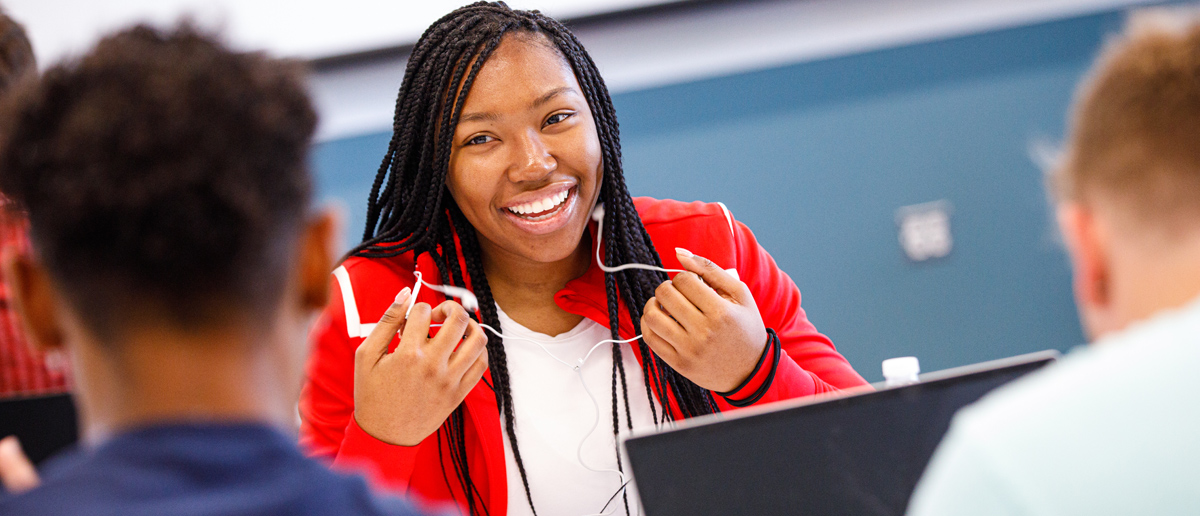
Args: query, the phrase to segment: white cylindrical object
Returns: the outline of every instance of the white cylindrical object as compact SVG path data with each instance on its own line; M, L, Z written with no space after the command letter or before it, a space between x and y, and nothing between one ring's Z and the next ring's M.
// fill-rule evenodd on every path
M885 379L885 386L889 387L916 383L919 381L918 376L920 372L919 360L913 356L906 356L887 359L882 362L882 372Z

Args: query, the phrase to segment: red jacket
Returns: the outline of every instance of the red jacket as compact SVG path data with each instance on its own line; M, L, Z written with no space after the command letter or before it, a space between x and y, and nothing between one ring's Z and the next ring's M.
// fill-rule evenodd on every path
M431 500L466 500L456 480L445 438L439 442L437 432L414 447L391 445L375 439L359 428L353 418L353 367L355 350L401 289L414 285L412 254L383 259L349 258L335 274L330 302L312 333L313 349L300 407L303 418L301 441L312 454L332 459L336 466L364 470L385 487ZM723 205L637 198L634 203L658 251L682 247L736 272L753 293L766 327L776 330L784 350L774 380L757 404L815 394L867 384L805 317L798 288L758 244L747 226L733 220ZM507 514L507 478L499 412L493 391L482 381L465 397L465 436L470 474L492 516ZM593 263L591 269L554 295L560 308L609 327L603 272ZM771 367L762 367L752 380L729 398L745 399L761 387ZM432 260L423 254L414 265L427 278L439 278ZM622 305L620 327L622 339L635 336L627 310ZM418 300L435 305L445 298L430 289L421 289ZM681 268L673 253L661 254L666 268ZM724 411L735 409L718 395L718 405Z
M0 273L0 399L40 396L70 392L72 388L72 376L66 360L50 361L44 352L36 350L29 345L21 322L12 304L11 287ZM0 195L0 248L12 247L17 254L28 254L30 250L28 231L28 220L12 206L6 198Z

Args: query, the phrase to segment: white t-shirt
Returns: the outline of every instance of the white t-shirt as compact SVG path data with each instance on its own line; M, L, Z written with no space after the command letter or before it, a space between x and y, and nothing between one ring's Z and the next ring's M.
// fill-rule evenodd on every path
M534 332L514 322L502 310L498 310L506 355L515 415L515 430L534 505L541 515L580 516L598 513L621 486L612 426L612 343L597 346L581 369L583 383L573 366L600 342L611 338L610 329L586 318L570 331L553 337ZM653 419L641 368L629 344L621 344L633 426L637 429L653 427ZM508 516L532 515L508 437L501 421L508 485ZM621 436L627 435L625 411L618 378L618 409ZM624 502L619 494L605 510L606 514L624 514ZM629 494L631 514L638 514L637 496L630 483ZM630 474L628 464L624 464L626 479ZM541 346L518 338L538 341Z
M951 429L935 453L911 501L909 516L994 515L1200 515L1200 297L1184 307L1164 312L1071 353L1061 361L994 391L955 416Z

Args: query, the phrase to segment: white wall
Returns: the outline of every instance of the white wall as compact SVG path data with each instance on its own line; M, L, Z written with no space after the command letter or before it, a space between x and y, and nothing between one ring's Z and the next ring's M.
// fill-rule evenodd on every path
M597 63L610 88L615 93L706 78L834 56L1062 18L1124 6L1150 3L1146 0L826 0L792 1L778 0L707 5L580 27L575 31ZM389 130L397 91L403 75L403 56L323 70L313 78L314 94L323 118L317 138L327 140Z
M40 62L52 63L67 55L82 51L104 34L133 23L146 21L158 24L168 24L188 13L207 25L222 27L233 46L241 48L266 49L276 54L306 58L316 58L413 43L428 25L443 15L471 0L280 0L2 0L8 13L26 25ZM675 0L508 0L512 7L527 9L539 8L555 17L575 17L663 3Z
M613 93L693 80L1077 15L1122 6L1147 3L1151 0L741 0L676 6L657 13L581 25L576 32L593 56ZM232 45L239 48L264 48L276 54L314 59L411 44L431 21L470 0L340 0L334 3L323 0L0 0L10 14L26 25L42 66L87 48L100 34L139 20L165 24L188 12L205 25L221 27ZM320 69L313 79L314 93L322 119L317 138L327 140L388 130L391 121L396 91L403 75L404 55ZM672 2L668 0L509 0L517 8L539 8L555 17L568 18Z

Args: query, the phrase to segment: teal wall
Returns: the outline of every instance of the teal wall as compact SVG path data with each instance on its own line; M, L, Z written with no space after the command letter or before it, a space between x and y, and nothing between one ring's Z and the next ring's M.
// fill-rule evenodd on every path
M621 123L626 175L633 194L684 200L724 201L800 286L810 318L868 380L880 380L879 362L893 356L916 354L929 371L1047 348L1066 350L1083 341L1072 298L1068 265L1054 233L1039 170L1029 158L1029 145L1036 140L1060 141L1070 96L1106 36L1120 29L1123 12L1095 15L865 53L618 95L614 98ZM315 148L314 165L322 194L347 205L351 242L361 236L365 199L390 135L378 134L323 143ZM952 202L953 253L925 264L908 262L899 247L894 213L898 207L942 199Z

